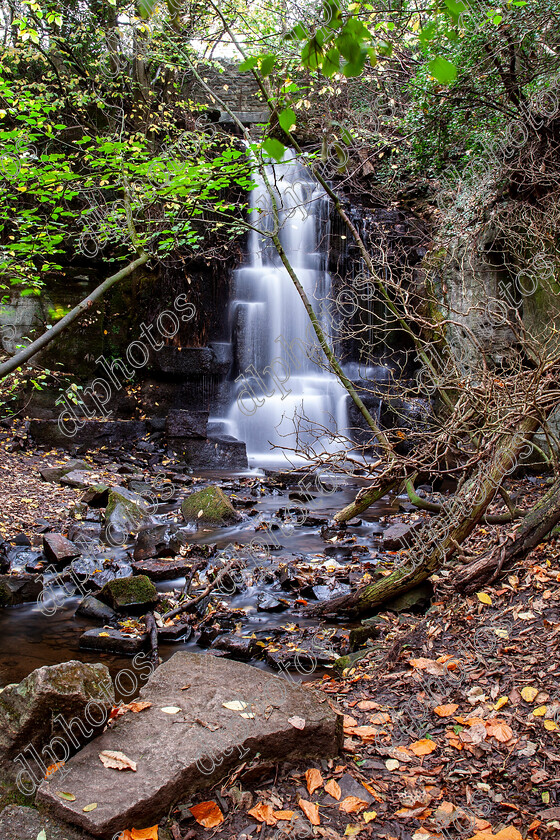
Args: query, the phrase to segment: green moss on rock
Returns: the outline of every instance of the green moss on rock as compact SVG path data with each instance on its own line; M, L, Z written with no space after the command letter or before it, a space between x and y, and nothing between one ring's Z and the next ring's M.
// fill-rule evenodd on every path
M230 501L220 488L215 486L211 486L193 493L182 502L182 513L186 522L197 522L214 525L225 525L240 521L242 517L235 509Z
M125 578L118 578L106 583L97 598L116 610L134 607L147 607L157 599L157 589L146 575L138 575Z

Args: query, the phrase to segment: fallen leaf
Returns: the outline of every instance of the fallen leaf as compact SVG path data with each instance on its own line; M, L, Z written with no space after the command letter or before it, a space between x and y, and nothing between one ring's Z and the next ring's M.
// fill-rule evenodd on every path
M213 828L221 824L224 820L223 813L215 801L205 801L193 806L189 809L196 821L199 824L206 828Z
M534 717L535 716L540 717L545 715L547 710L547 706L543 705L534 709L532 713Z
M57 795L62 799L69 801L75 801L76 797L74 794L66 792L60 791L56 791Z
M456 712L458 708L458 704L451 703L449 704L436 706L433 711L440 717L444 717L452 715Z
M341 789L338 783L333 779L331 779L325 784L324 789L325 791L338 801L340 800L341 796ZM398 767L398 761L397 764Z
M138 713L152 706L152 703L148 701L135 701L127 704L128 709L134 713Z
M378 812L374 811L363 812L363 818L366 823L366 824L372 821L376 818Z
M558 731L559 728L557 723L553 720L545 720L544 723L544 728L549 731Z
M484 592L479 592L478 594L477 592L477 597L480 602L487 605L491 605L492 604L492 600L490 596L486 593Z
M313 803L303 799L299 799L298 805L310 821L312 825L320 826L320 820L318 807Z
M535 699L539 692L539 690L532 686L525 686L520 692L522 697L526 702L531 703Z
M137 764L123 753L119 751L113 751L105 750L99 753L99 757L104 766L109 769L128 770L137 771Z
M504 695L498 699L494 706L494 711L498 711L505 705L509 702L509 697Z
M417 756L421 756L429 754L438 748L436 743L430 739L420 739L407 747Z
M110 635L109 633L105 632L101 632L97 635L100 637L109 637Z
M274 817L278 820L292 820L296 812L289 810L281 810L279 811L274 811L273 813Z
M131 840L158 840L158 824L149 828L143 829L136 829L134 828L130 830Z
M375 714L370 717L370 722L375 725L382 725L386 723L390 723L391 719L390 715L385 712L380 712Z
M362 828L359 824L348 824L345 831L344 835L345 837L350 836L355 836L361 832Z
M295 728L302 731L305 727L305 719L298 716L293 716L288 718L288 722Z
M165 714L174 715L182 711L181 707L171 706L169 707L163 707L159 710L165 713Z
M266 804L260 801L258 804L248 811L248 813L260 822L264 822L269 826L275 826L277 819L274 814L273 808L270 804Z
M385 764L386 768L390 771L396 770L400 766L400 762L398 760L394 759L386 759Z
M246 708L248 704L243 701L236 700L230 701L222 703L222 706L230 710L235 711L242 711Z
M37 836L36 840L47 840L45 831L46 830L42 829Z
M435 676L442 676L447 670L442 663L439 663L434 660L423 658L410 659L408 664L419 670L424 670L428 673Z
M341 802L339 806L339 810L348 813L357 813L361 811L367 807L368 803L354 796L348 796Z
M305 774L307 790L310 796L315 790L323 786L324 782L322 775L318 769L314 768L309 768Z
M84 812L90 812L94 810L98 807L98 803L92 803L83 807L82 810Z
M347 730L347 734L359 737L362 740L366 741L370 741L374 740L379 733L378 729L373 726L366 725L362 726L358 726Z
M504 743L510 740L513 736L513 730L504 722L498 722L487 727L488 733L498 741Z
M45 779L54 774L60 767L64 765L65 761L62 761L48 766L45 773L44 777Z

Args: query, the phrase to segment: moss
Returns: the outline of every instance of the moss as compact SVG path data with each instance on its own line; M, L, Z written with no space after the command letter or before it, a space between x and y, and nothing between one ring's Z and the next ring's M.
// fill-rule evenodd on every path
M146 604L155 601L157 597L157 591L155 587L148 577L144 575L139 575L126 578L118 578L105 584L98 596L99 600L110 605L115 609L121 607L138 604Z
M219 487L212 486L193 493L183 501L182 506L183 518L188 522L199 522L217 525L239 521L240 517L228 498Z

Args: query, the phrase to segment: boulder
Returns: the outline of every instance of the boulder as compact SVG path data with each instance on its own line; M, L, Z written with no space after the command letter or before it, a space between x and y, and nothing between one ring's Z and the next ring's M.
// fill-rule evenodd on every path
M104 537L108 542L116 545L122 543L130 532L136 532L144 526L153 525L154 521L149 512L149 505L143 497L123 487L114 487L109 488L104 521Z
M94 650L127 655L133 655L140 652L147 646L150 636L146 633L136 636L132 636L115 629L107 627L88 630L79 638L79 648L85 650Z
M111 608L96 598L92 595L86 595L78 606L75 614L104 622L115 620L118 614Z
M395 550L406 547L412 538L413 530L421 525L421 521L410 523L397 523L392 525L383 532L382 543L384 550Z
M86 470L73 470L65 474L60 480L60 484L63 485L85 490L91 487L98 487L99 485L98 479L94 478Z
M68 741L71 737L64 723L76 718L83 720L82 732L93 734L92 727L86 727L89 713L88 704L97 704L98 727L105 722L100 720L99 705L108 713L114 702L113 686L108 669L103 664L88 664L73 660L52 666L44 666L32 672L21 683L8 685L0 693L0 755L12 763L11 772L16 775L26 769L23 762L14 762L14 758L31 747L35 749L37 759L42 752L47 766L55 762L45 747L55 737ZM76 741L77 726L70 729ZM59 743L59 755L63 745ZM73 746L79 746L79 739ZM73 748L71 743L68 752ZM24 783L32 780L27 778Z
M150 559L138 561L133 561L131 565L133 570L136 575L144 575L153 580L171 580L180 577L185 577L192 567L192 562L184 557L179 556L177 557L167 557L156 559Z
M21 574L17 576L13 575L0 575L0 607L14 606L29 602L37 601L43 590L43 586L42 577L32 574Z
M115 610L138 613L145 611L157 600L157 591L152 583L146 575L135 575L122 578L116 578L106 583L98 594L97 598Z
M39 471L43 480L53 483L60 483L62 478L73 471L83 471L90 470L93 468L81 459L74 459L59 467L47 467L43 468Z
M173 409L169 411L166 422L166 433L168 437L183 438L206 438L209 413L208 411L192 411L181 409Z
M193 522L218 526L229 525L239 521L243 518L235 509L220 487L211 486L191 494L182 502L181 508L183 516L186 522Z
M56 565L66 565L81 555L81 551L75 544L59 533L48 533L43 536L43 549L46 557L49 562Z
M340 747L342 717L317 700L312 692L245 664L208 655L179 652L153 672L139 696L153 705L139 714L128 714L116 719L113 726L67 762L75 801L62 800L56 793L61 788L55 777L43 780L37 795L37 802L49 808L52 815L82 828L96 837L109 837L132 826L141 829L155 825L174 804L210 787L240 764L259 756L260 760L274 762L315 758L325 759L336 755ZM105 750L122 752L136 764L136 772L108 769L99 761L99 753ZM84 806L92 802L99 803L95 810L84 812Z
M173 555L175 552L171 546L171 542L173 538L173 530L170 522L142 529L138 534L135 543L133 554L134 560L139 561L151 558Z

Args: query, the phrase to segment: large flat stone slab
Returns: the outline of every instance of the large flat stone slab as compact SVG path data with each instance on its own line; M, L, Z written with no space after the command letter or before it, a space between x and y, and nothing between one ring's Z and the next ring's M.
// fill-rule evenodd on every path
M55 774L41 783L36 801L49 807L54 816L84 829L96 837L110 837L128 827L143 828L154 825L174 803L210 786L238 765L260 754L263 759L275 761L313 757L326 758L337 754L341 741L341 718L325 703L319 702L311 691L248 665L203 654L179 652L154 672L140 693L141 698L152 702L153 706L137 714L129 713L115 720L115 726L89 744L67 762L63 790L77 796L73 803L56 796L61 788ZM137 764L137 772L106 769L98 756L102 750L120 751ZM97 803L96 810L84 812L83 807L93 802ZM236 700L239 711L222 705ZM181 709L173 715L161 710L169 707ZM296 727L298 717L304 721L302 730Z

